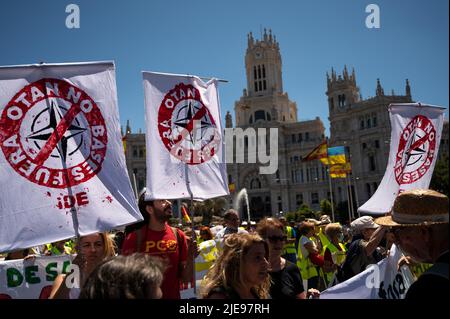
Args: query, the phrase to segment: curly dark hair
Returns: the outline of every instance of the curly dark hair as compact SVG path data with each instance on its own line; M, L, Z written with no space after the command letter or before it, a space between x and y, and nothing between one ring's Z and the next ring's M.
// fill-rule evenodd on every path
M119 255L106 260L99 264L89 276L80 293L80 299L151 299L156 297L156 291L161 285L166 266L160 258L152 257L146 254L139 253L135 253L128 256Z

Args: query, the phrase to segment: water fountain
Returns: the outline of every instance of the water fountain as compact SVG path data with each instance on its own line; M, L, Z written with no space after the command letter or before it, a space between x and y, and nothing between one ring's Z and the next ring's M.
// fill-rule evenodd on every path
M249 224L251 219L250 216L250 212L248 196L246 188L243 188L238 192L234 201L234 209L236 210L242 215L240 211L241 203L242 198L244 198L247 209L247 220ZM242 216L240 216L240 217L242 221Z

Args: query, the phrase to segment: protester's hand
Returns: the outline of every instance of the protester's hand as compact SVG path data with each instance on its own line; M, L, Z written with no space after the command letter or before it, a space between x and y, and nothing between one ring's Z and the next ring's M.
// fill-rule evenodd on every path
M410 266L414 266L416 264L411 257L407 256L402 256L399 260L397 264L397 271L400 271L400 268L405 265Z
M310 296L312 299L318 299L320 296L320 291L316 289L312 288L311 288L307 290L307 297L309 300Z
M188 242L188 256L193 256L195 258L199 255L200 251L198 246L196 240L189 239Z

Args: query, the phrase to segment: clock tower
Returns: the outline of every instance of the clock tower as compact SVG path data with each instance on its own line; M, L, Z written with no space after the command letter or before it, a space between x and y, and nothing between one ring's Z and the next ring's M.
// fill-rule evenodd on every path
M282 65L279 45L270 29L268 34L266 29L264 29L263 39L255 41L251 32L248 34L248 46L245 59L247 82L247 90L250 95L256 95L258 96L270 94L274 92L283 93L282 78L282 73L281 69Z
M235 103L236 125L238 127L255 125L259 123L270 122L297 122L297 107L295 102L290 101L287 93L283 92L282 71L282 63L279 45L271 30L264 29L264 33L261 39L254 39L252 32L248 33L248 45L245 56L245 66L247 82L247 88L243 90L243 94L240 100Z

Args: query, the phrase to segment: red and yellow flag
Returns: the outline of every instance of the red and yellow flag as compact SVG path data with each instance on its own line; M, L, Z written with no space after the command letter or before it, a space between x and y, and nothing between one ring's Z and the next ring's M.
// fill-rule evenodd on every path
M186 224L187 223L191 223L191 220L188 213L186 208L183 206L181 206L181 210L183 218Z
M327 158L328 155L327 150L327 143L328 142L324 141L315 148L307 155L301 160L305 161L309 161L318 159Z
M333 178L346 178L346 174L351 173L351 166L349 162L345 162L347 163L340 164L336 164L330 165L330 177Z

